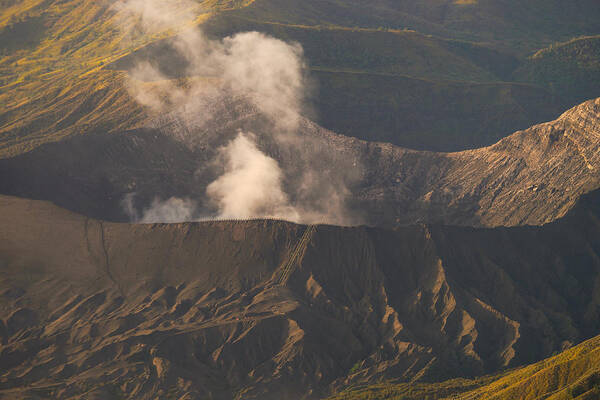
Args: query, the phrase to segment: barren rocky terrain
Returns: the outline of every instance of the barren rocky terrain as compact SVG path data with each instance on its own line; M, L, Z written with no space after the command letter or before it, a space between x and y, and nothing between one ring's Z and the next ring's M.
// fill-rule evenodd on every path
M362 227L305 226L269 220L141 225L102 222L66 211L48 203L3 196L0 202L0 265L2 269L0 315L2 331L0 394L3 398L43 397L62 398L223 398L318 398L351 383L370 382L380 378L420 381L475 375L538 360L592 335L599 328L598 287L600 275L599 252L598 191L585 196L566 217L541 227L480 229L421 225L390 230Z

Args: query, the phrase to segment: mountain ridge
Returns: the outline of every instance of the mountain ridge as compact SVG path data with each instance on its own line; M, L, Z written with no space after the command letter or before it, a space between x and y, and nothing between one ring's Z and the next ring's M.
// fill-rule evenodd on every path
M564 113L559 119L517 132L490 147L453 153L438 153L405 149L390 144L367 142L333 133L303 118L298 136L317 146L323 168L328 168L339 160L355 163L356 167L347 166L358 177L349 183L348 207L368 224L386 226L424 222L478 226L540 225L561 217L572 208L580 195L600 187L600 161L598 149L600 142L600 98L583 103ZM232 111L239 108L224 102L222 116L208 121L182 120L176 114L166 114L144 129L116 134L84 135L42 147L21 156L0 160L0 193L25 197L51 200L59 205L92 217L125 222L131 218L125 212L121 202L130 193L135 192L138 210L148 206L154 198L165 199L173 196L196 199L201 207L206 195L205 187L216 178L209 168L216 149L232 140L237 131L262 132L263 122L254 109L245 107L239 115ZM284 170L295 171L298 167L274 146L272 136L262 136L259 145L276 159Z

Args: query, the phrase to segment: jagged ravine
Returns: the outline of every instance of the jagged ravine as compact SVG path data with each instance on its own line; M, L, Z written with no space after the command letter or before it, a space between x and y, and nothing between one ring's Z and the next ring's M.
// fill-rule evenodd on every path
M363 224L391 227L399 224L430 223L475 226L501 226L540 225L562 217L571 209L581 195L600 186L600 98L584 103L568 111L556 120L519 131L490 147L453 153L424 152L405 149L389 144L365 142L328 131L306 119L301 121L298 137L304 146L312 146L309 163L320 171L342 171L350 193L347 200L350 211ZM278 161L285 171L301 171L305 166L298 164L298 156L278 148L271 134L264 132L266 121L242 103L220 104L227 112L220 118L197 121L166 114L151 123L148 128L116 134L88 134L41 146L29 153L0 161L0 193L49 201L73 211L97 218L115 221L128 221L122 202L128 194L135 193L140 209L150 204L155 197L166 199L172 196L195 198L201 204L206 201L206 187L215 177L212 160L218 148L236 135L238 130L266 133L259 137L261 147Z
M55 398L136 398L245 399L320 398L349 385L390 378L408 381L435 381L454 376L474 376L538 360L597 333L600 327L600 208L600 191L586 195L566 217L541 227L481 229L424 225L385 229L361 227L305 226L271 220L142 225L101 222L60 209L48 203L8 197L0 197L0 339L0 397L22 398L28 395Z

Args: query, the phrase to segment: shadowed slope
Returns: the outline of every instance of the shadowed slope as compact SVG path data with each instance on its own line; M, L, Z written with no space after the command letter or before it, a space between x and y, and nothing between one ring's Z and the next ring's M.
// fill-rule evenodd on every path
M301 397L316 398L349 385L383 379L427 381L492 372L504 367L535 361L599 331L598 284L600 277L598 207L598 192L592 193L565 219L542 227L483 230L418 226L389 230L324 226L308 227L275 221L241 221L162 225L132 225L101 222L67 212L45 203L2 196L0 204L1 231L0 244L2 337L0 391L5 398L20 398L26 393L47 397L76 398L86 393L104 398L149 398L157 396L226 399Z
M533 83L547 88L556 93L560 93L563 102L577 102L598 96L600 92L600 35L577 38L564 43L556 43L549 47L539 50L518 68L513 75L514 79L521 81Z
M301 5L289 0L256 0L250 6L232 13L251 19L295 24L347 26L354 27L412 29L429 34L492 43L499 47L509 47L526 52L543 46L557 40L566 40L573 36L598 33L597 18L600 13L600 6L594 0L585 0L567 4L558 0L528 0L524 1L510 0L497 1L487 0L460 1L454 0L395 1L377 0L369 3L368 12L365 12L365 3L359 0L343 1L334 0L316 1L308 1Z

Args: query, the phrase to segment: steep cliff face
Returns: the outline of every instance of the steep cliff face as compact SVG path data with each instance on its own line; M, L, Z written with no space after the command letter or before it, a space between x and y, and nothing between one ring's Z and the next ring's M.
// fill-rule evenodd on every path
M74 399L84 393L101 398L149 398L157 395L194 398L317 398L351 383L370 382L380 378L427 381L460 375L473 376L541 358L592 335L600 329L598 286L600 281L599 196L595 191L565 218L542 227L484 229L417 226L387 230L361 227L305 226L276 221L241 221L159 225L133 225L102 222L68 212L46 203L2 196L0 203L1 326L0 391L5 398L22 398L25 394Z
M60 206L97 218L127 222L122 202L127 194L135 192L140 207L146 206L156 197L164 199L174 196L195 198L202 205L206 198L206 186L217 176L212 161L218 148L236 135L237 130L266 133L259 136L261 148L277 160L290 181L306 167L297 159L309 157L311 165L318 165L317 170L347 173L348 205L366 224L391 227L398 224L427 223L480 226L540 225L555 220L570 210L581 195L600 186L600 98L584 103L564 113L559 119L517 132L490 147L454 153L421 152L400 148L389 144L369 143L330 132L307 120L301 120L298 137L304 149L285 150L278 146L273 133L264 128L269 125L253 109L234 99L220 105L224 112L209 120L187 116L165 115L151 123L151 128L117 134L86 135L43 146L31 152L14 158L0 160L0 193L53 201ZM307 154L299 157L300 150Z
M386 145L370 146L367 165L380 165L366 180L373 183L361 195L379 205L384 214L395 216L400 223L419 221L464 225L509 226L528 224L537 225L551 221L565 214L574 204L581 194L597 187L599 183L600 98L583 104L566 112L557 120L517 132L490 147L455 153L421 153L403 150Z

